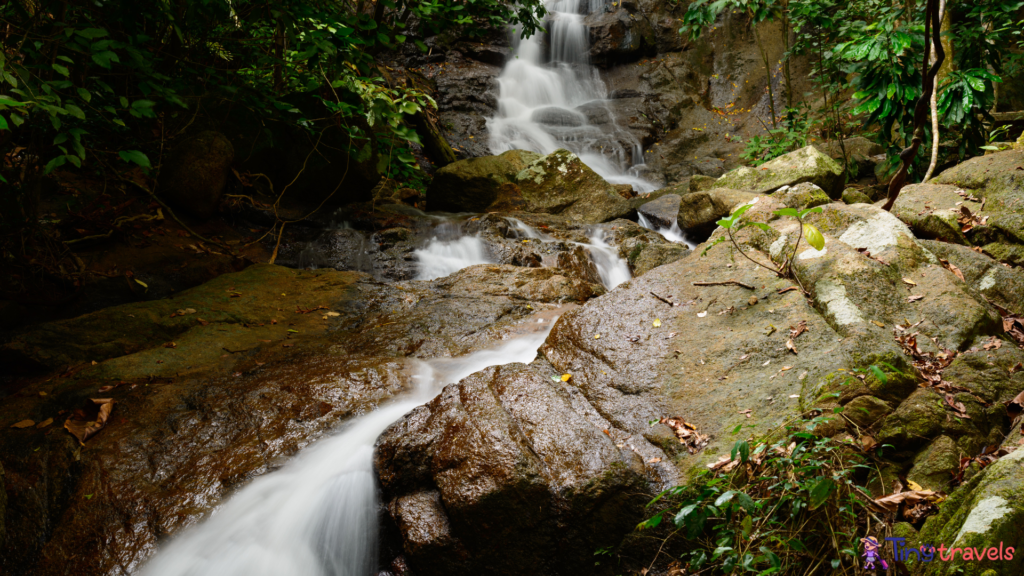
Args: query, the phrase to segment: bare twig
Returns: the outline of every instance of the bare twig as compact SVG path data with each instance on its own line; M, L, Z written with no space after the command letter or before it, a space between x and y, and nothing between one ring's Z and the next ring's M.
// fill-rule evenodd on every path
M727 280L729 281L715 282L693 282L692 285L697 286L718 286L733 285L742 287L751 290L755 290L755 287L735 280Z

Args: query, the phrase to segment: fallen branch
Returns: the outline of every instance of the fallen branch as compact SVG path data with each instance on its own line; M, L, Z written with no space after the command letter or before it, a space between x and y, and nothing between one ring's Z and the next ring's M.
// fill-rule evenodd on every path
M652 291L651 290L650 294L659 300L671 306L673 306L676 304L666 298L659 295Z
M118 178L123 182L130 183L146 193L153 199L166 209L168 214L180 225L193 236L203 242L219 246L230 252L232 251L232 248L220 242L207 239L193 230L174 214L173 210L164 202L145 186L129 179L123 178Z
M755 290L755 287L749 285L738 281L732 280L720 282L693 282L692 285L697 286L718 286L733 285L742 287L751 290Z

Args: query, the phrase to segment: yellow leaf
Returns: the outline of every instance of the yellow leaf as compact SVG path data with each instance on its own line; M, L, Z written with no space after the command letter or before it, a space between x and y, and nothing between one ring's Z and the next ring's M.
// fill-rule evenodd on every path
M32 420L23 420L11 425L11 428L25 428L35 426L36 423Z
M599 334L595 334L594 338L596 339L600 339L601 335Z
M916 491L920 491L924 490L924 488L915 482L911 480L908 479L908 486L911 490Z
M903 282L907 284L912 286L916 286L918 284L912 280L908 278L904 277L903 279L902 277Z
M654 323L653 321L653 326L656 327L656 328L661 326L661 322L660 319L655 319Z
M884 328L885 326L883 323L875 320L870 321L877 326L880 327Z
M143 287L148 289L148 285L145 283L137 279L135 279L135 283L136 282Z
M568 373L561 375L561 380L564 382L568 382L572 377L572 375Z

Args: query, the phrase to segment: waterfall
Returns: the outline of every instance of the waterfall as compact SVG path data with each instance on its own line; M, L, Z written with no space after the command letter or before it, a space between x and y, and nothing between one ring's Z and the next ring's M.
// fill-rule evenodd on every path
M435 359L417 363L415 391L408 396L351 421L339 434L316 443L282 468L255 480L236 494L204 522L178 535L142 568L146 576L367 576L376 573L379 505L372 458L375 440L391 423L438 393L445 386L489 366L514 362L531 363L557 318L535 324L537 331L505 342L495 349L478 351L459 358Z
M459 225L453 222L445 222L435 228L433 235L424 248L418 249L413 252L418 264L417 280L430 280L447 276L471 265L487 263L493 263L483 240L477 236L464 236Z
M490 149L495 154L514 149L524 149L546 154L560 148L567 148L604 179L615 184L630 184L638 192L652 192L656 186L640 177L638 170L644 163L642 144L632 133L618 125L603 82L597 69L589 63L589 31L583 20L587 13L603 11L606 7L604 0L550 0L547 4L548 54L538 33L527 39L519 39L519 30L513 30L513 54L498 78L499 91L497 115L488 120ZM593 118L606 118L604 130L595 124Z
M583 244L590 253L597 268L603 284L609 290L632 278L628 263L618 255L618 250L608 245L604 240L604 231L598 228L591 235L589 244Z
M677 221L673 222L671 227L667 228L658 228L645 217L642 213L638 212L638 224L644 228L658 232L666 239L672 242L686 245L691 250L696 247L696 243L689 240L679 226Z

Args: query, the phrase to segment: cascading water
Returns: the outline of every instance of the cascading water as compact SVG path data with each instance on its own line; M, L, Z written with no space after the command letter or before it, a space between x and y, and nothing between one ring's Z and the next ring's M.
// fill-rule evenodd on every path
M142 569L145 576L370 576L377 568L378 496L372 465L373 446L377 438L391 423L438 393L442 388L486 367L506 363L532 361L557 317L531 325L535 331L504 343L495 349L479 351L462 357L419 362L415 376L416 390L408 396L353 421L337 435L317 443L280 470L259 478L244 488L203 523L178 536Z
M585 14L605 10L605 0L550 0L546 5L550 17L547 23L549 52L545 55L545 48L538 33L527 39L520 39L518 30L513 32L513 54L499 77L498 113L488 123L490 149L495 154L514 149L524 149L546 154L560 148L567 148L607 181L618 184L631 184L637 192L651 192L656 186L640 177L637 169L644 163L642 145L629 131L619 126L607 98L607 89L596 68L589 64L589 31L583 21ZM595 115L609 118L604 131L588 119Z
M632 278L628 263L620 257L617 250L607 244L604 240L604 231L598 228L590 235L590 244L582 244L590 253L597 268L603 284L609 290Z
M446 276L472 265L494 262L490 257L485 243L478 236L463 236L460 227L455 223L444 223L436 228L434 234L425 247L414 251L414 256L418 262L418 271L415 280L430 280Z
M671 242L684 244L691 250L695 248L697 244L688 239L679 226L677 221L673 222L671 227L667 228L658 228L646 218L643 214L638 212L638 224L645 228L658 232L666 239Z

